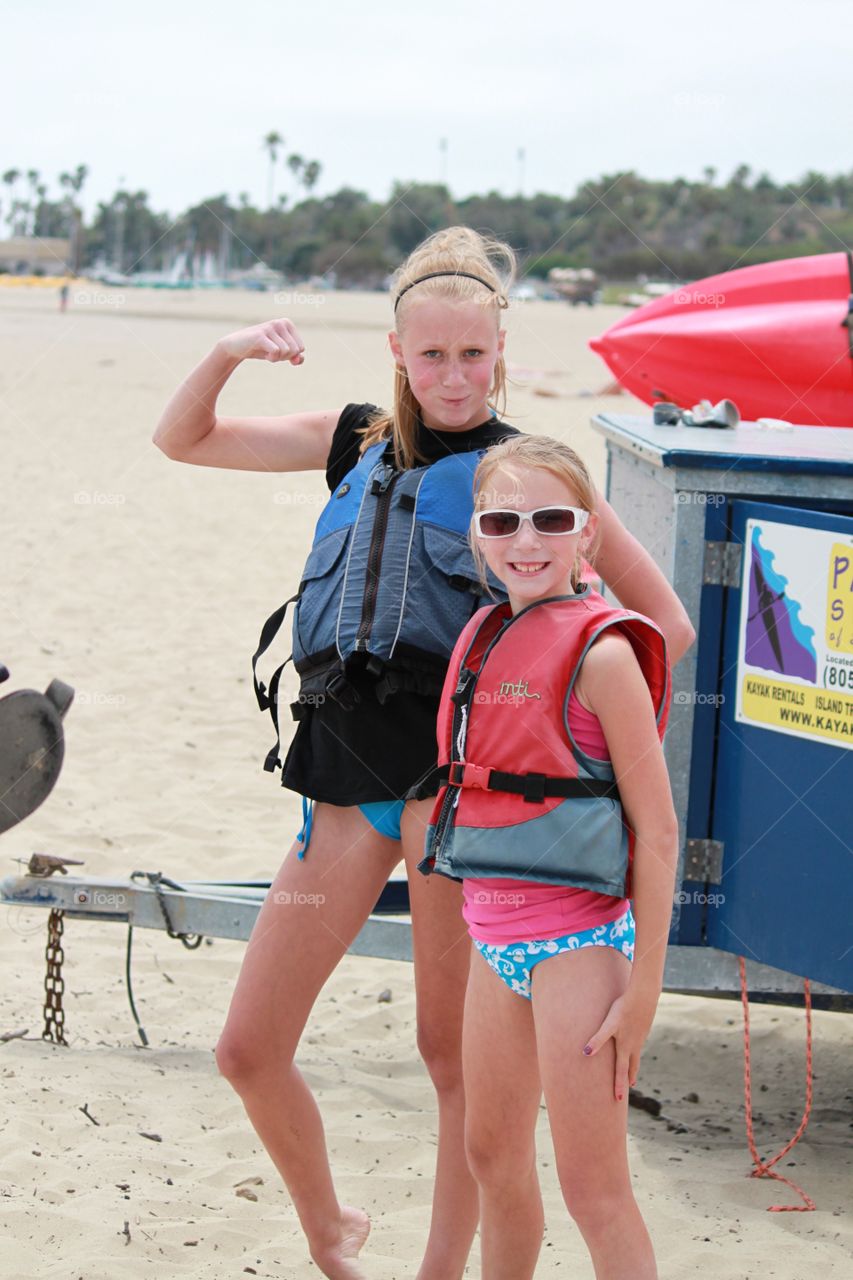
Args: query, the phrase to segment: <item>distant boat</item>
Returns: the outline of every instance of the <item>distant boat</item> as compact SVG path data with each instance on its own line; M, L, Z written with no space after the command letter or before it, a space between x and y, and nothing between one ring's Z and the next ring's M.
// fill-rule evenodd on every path
M627 315L590 344L625 388L647 403L662 399L689 407L701 399L734 399L744 419L771 417L802 424L853 427L853 259L849 253L839 252L791 259L733 270L681 287Z

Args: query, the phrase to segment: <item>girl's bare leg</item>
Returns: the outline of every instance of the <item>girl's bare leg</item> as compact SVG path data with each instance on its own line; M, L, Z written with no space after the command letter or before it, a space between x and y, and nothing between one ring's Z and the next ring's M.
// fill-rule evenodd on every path
M533 1013L529 1000L511 991L473 947L464 1021L463 1058L467 1102L466 1141L469 1164L479 1184L482 1280L530 1280L533 1276L543 1237L544 1216L536 1168L535 1130L541 1094Z
M461 1052L463 1013L469 962L469 939L461 911L461 884L439 875L424 876L415 868L423 856L426 825L433 806L431 799L406 803L401 828L410 892L417 1008L418 1046L436 1090L438 1109L438 1149L431 1221L428 1242L416 1280L459 1280L464 1270L478 1220L477 1186L468 1168L464 1144L465 1108Z
M320 1114L315 1101L293 1061L298 1042L317 995L365 921L401 854L400 843L377 834L357 808L317 803L315 807L309 848L303 861L297 860L295 843L267 895L252 932L216 1054L217 1066L241 1096L250 1120L286 1184L308 1240L311 1256L323 1275L333 1280L355 1280L363 1275L355 1259L370 1229L365 1212L339 1204L333 1186Z
M546 1099L560 1183L567 1209L578 1225L590 1252L597 1280L658 1280L652 1244L631 1187L626 1145L628 1097L617 1103L613 1089L615 1051L612 1039L592 1057L584 1057L582 1047L601 1024L613 1000L623 993L630 978L630 960L611 947L590 947L554 956L540 962L533 970L532 994L540 1075Z

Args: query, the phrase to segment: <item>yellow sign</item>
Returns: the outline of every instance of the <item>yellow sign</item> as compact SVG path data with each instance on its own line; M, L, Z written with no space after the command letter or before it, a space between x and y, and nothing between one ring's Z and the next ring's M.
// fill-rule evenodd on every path
M853 744L853 693L789 683L746 673L742 680L741 703L743 712L750 721L757 722L780 729L824 739L833 739L848 745Z
M835 543L830 551L828 580L826 634L827 647L838 652L853 653L853 549L849 544Z

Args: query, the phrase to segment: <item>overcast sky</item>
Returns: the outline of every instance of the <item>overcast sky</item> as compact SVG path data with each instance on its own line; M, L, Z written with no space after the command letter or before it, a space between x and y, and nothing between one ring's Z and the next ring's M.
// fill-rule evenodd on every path
M631 167L644 176L698 178L707 164L726 178L741 161L780 180L792 180L812 168L832 173L853 169L853 7L848 0L715 0L709 5L676 0L515 0L512 4L474 0L381 0L247 1L147 0L131 8L111 0L44 0L28 5L20 1L2 8L4 54L0 101L0 170L39 168L56 196L58 173L85 162L90 172L82 198L87 212L123 184L148 191L152 207L172 214L213 194L247 192L256 204L266 204L267 162L261 138L275 128L285 137L276 191L292 194L292 179L282 160L292 151L321 162L320 195L349 184L382 199L395 181L437 181L445 173L454 196L487 191L569 194L585 179ZM449 140L444 161L438 144Z

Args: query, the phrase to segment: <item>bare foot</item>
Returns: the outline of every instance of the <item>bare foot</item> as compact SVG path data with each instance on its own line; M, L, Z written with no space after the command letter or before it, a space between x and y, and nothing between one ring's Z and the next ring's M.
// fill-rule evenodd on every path
M371 1226L369 1216L362 1210L348 1206L341 1206L340 1240L333 1245L324 1247L321 1251L311 1253L311 1257L322 1273L329 1280L364 1280L364 1273L358 1264L357 1257L368 1236Z

